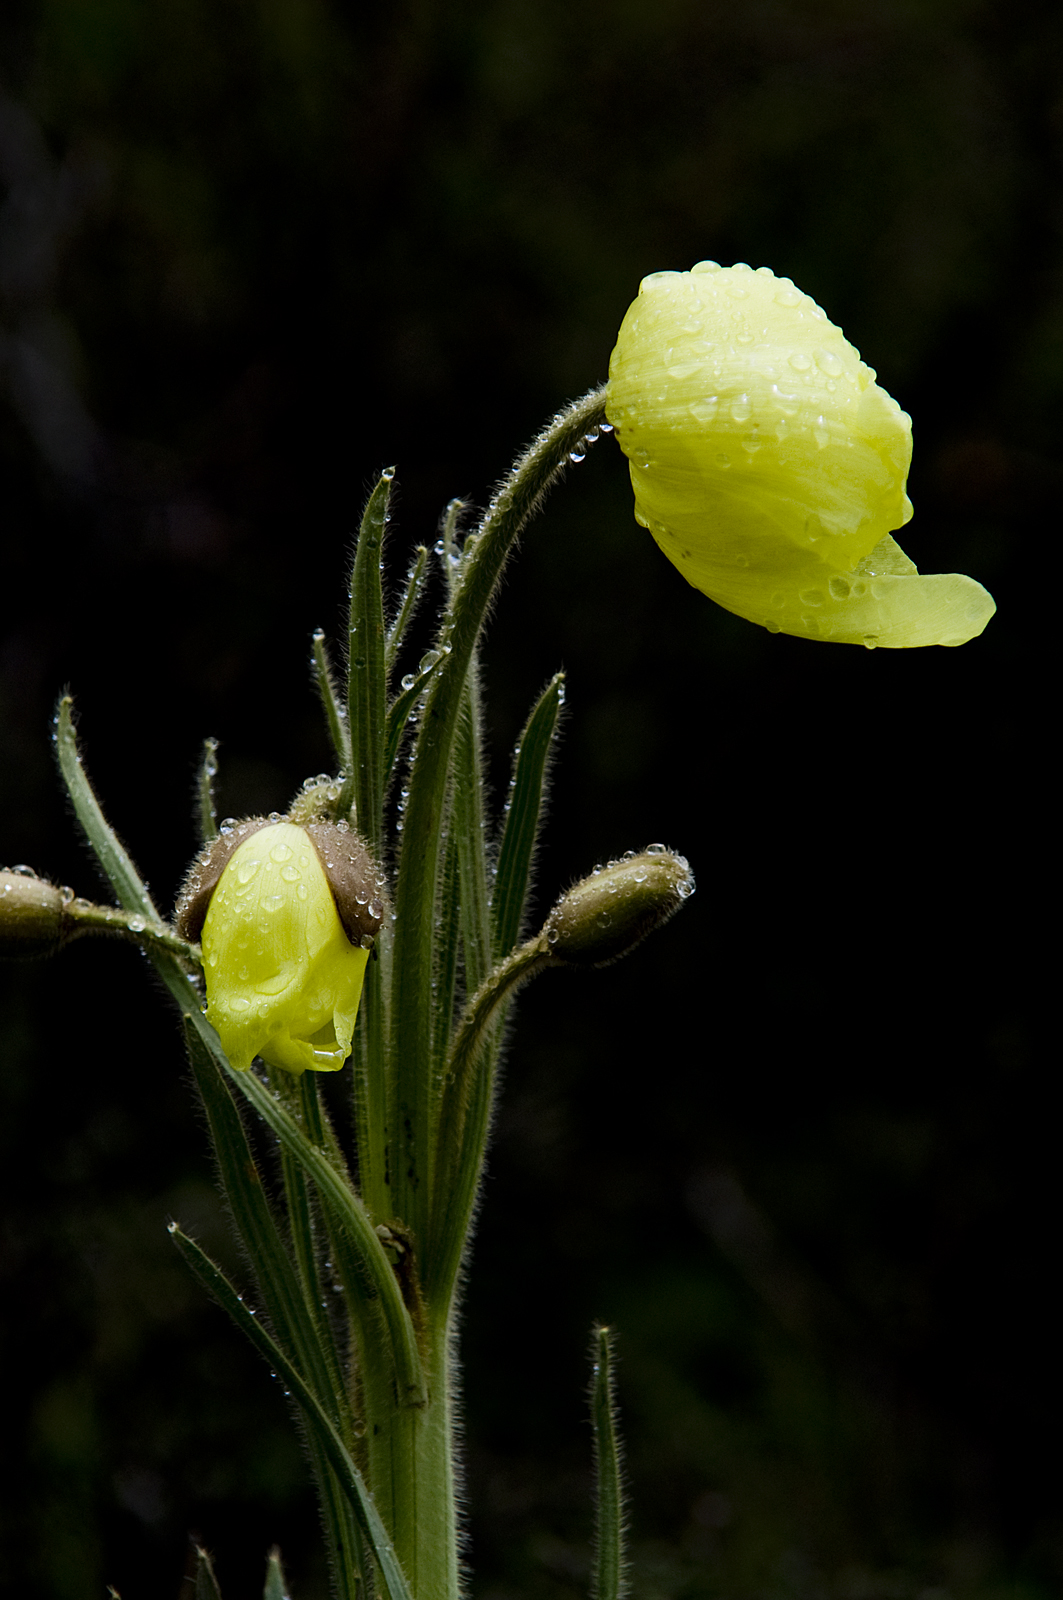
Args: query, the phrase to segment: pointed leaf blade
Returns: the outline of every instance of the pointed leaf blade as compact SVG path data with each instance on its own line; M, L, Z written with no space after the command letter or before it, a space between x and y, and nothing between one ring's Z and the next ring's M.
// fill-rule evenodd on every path
M495 960L506 957L519 940L542 812L545 787L551 753L564 698L564 673L558 673L551 680L531 712L517 746L510 800L498 858L492 901Z
M595 1560L592 1581L592 1600L622 1600L629 1588L624 1542L624 1501L621 1457L615 1397L613 1330L597 1325L592 1340L591 1416L594 1442L596 1498Z
M176 1223L170 1223L170 1235L193 1272L269 1363L301 1407L308 1429L327 1458L349 1502L359 1528L378 1565L390 1600L412 1600L407 1581L375 1504L338 1431L299 1370L249 1310L216 1264Z
M55 719L55 742L60 769L78 819L119 904L127 910L140 913L154 922L162 921L148 891L131 860L106 819L85 772L80 756L73 720L73 699L67 694L59 702Z

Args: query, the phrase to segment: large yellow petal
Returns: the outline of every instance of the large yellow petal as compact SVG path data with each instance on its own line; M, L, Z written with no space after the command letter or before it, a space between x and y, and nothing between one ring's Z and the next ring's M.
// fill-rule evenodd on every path
M769 270L702 263L690 273L658 273L645 280L621 328L610 365L607 414L630 461L637 516L689 582L728 609L771 629L817 639L891 646L962 643L981 631L996 607L981 586L960 575L922 577L888 536L912 516L905 485L911 456L911 420L876 382L873 370L811 299Z

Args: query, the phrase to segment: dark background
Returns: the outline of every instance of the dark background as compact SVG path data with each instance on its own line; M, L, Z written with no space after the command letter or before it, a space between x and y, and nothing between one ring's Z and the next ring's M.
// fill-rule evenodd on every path
M616 329L643 273L711 257L770 265L819 299L915 420L914 521L902 543L924 571L968 571L996 594L1000 615L964 649L874 653L769 636L690 591L634 522L625 463L603 441L554 497L507 581L486 652L495 795L529 702L563 664L570 706L539 875L540 904L606 856L661 838L690 856L700 888L680 917L624 965L584 979L549 975L521 1001L468 1299L466 1459L474 1596L562 1600L586 1593L590 1502L585 1352L593 1317L618 1326L638 1600L1034 1600L1057 1592L1063 1570L1059 1472L1058 1120L1033 1017L1043 986L1044 637L1056 623L1061 489L1063 12L972 0L611 1L46 0L5 6L0 29L0 462L0 853L92 894L100 887L60 797L47 737L56 693L73 687L90 773L160 901L169 903L194 846L189 796L201 738L221 738L223 811L269 811L329 762L306 666L312 628L340 629L345 561L363 497L381 466L397 463L394 579L454 494L481 503L510 458L559 404L603 379ZM282 1543L296 1600L323 1595L314 1510L283 1400L258 1360L187 1278L164 1233L171 1214L232 1263L172 1013L133 950L84 941L50 964L2 970L2 1590L23 1597L177 1597L191 1531L214 1548L226 1600L257 1594L269 1543Z

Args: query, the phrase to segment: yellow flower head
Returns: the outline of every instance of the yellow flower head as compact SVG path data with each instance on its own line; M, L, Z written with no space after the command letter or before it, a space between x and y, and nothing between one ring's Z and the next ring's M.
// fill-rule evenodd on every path
M339 1070L349 1054L370 945L382 914L375 877L366 878L367 853L357 835L330 825L297 826L289 822L263 823L258 819L235 830L243 837L232 850L232 838L219 840L193 869L178 909L178 927L192 938L200 925L208 1002L207 1013L234 1068L246 1069L257 1054L271 1065L300 1075L305 1070ZM332 882L342 900L349 889L352 915L342 920ZM354 871L359 889L343 882Z
M606 413L630 462L638 518L689 582L726 608L775 632L870 646L959 645L982 631L996 607L985 589L958 574L923 576L889 535L913 514L905 489L912 448L910 419L875 381L875 373L811 299L769 270L702 262L689 273L661 272L646 278L621 327L611 361Z

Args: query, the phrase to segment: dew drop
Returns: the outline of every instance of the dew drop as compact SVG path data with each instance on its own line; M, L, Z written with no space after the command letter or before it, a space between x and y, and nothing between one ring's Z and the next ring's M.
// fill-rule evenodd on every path
M691 404L688 409L697 422L703 425L710 423L716 417L718 406L718 396L712 395Z
M845 577L835 576L829 580L829 590L833 599L840 601L847 599L851 591L851 585Z
M771 386L771 393L776 406L781 411L787 416L794 416L800 408L801 396L784 392L776 383Z
M819 348L814 351L815 362L824 373L831 377L837 377L843 373L843 365L837 355L830 351Z
M789 363L796 371L807 372L812 366L812 361L810 357L802 351L797 351L792 354L789 359Z
M751 415L752 409L748 394L743 393L739 395L731 402L730 413L734 421L740 423L747 421Z

